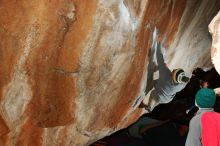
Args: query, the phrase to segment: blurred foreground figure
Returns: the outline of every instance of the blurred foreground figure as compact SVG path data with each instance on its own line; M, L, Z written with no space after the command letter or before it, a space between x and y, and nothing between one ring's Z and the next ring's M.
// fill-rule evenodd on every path
M216 94L214 90L212 89L206 88L202 88L197 92L196 96L195 103L199 110L195 116L191 119L190 124L189 131L186 142L185 146L220 146L220 114L216 112L215 113L213 108L216 100Z

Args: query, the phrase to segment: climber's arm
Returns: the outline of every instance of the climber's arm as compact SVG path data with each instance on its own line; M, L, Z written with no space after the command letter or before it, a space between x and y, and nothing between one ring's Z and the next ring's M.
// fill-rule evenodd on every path
M164 72L165 70L169 70L164 60L164 57L162 52L162 48L163 48L161 43L158 43L157 46L157 50L156 54L157 60L159 71L160 72Z

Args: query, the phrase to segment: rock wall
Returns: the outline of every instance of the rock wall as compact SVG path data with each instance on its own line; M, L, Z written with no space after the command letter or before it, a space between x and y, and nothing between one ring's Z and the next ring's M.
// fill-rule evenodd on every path
M212 35L212 44L211 51L212 63L213 63L215 67L217 72L220 74L220 12L218 12L218 13L212 21L209 26L209 30Z
M216 0L156 0L152 1L144 0L113 0L109 1L103 0L34 0L30 1L24 0L1 0L0 5L0 79L0 145L7 146L80 146L88 145L96 140L127 126L136 120L142 113L142 109L133 109L132 107L139 95L145 92L148 58L152 38L152 33L155 27L159 30L159 38L166 47L166 60L170 68L183 67L189 75L193 68L198 66L208 68L212 66L209 53L211 42L211 38L208 32L208 24L220 9L220 2Z

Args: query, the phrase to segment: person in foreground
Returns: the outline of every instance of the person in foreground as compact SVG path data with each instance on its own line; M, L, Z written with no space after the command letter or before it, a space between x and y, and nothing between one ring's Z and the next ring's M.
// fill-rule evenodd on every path
M205 88L201 88L196 94L195 99L195 103L196 105L199 109L196 115L191 119L189 127L189 133L188 133L186 141L185 146L220 146L220 114L216 112L215 113L213 108L216 100L216 94L214 90L213 89Z

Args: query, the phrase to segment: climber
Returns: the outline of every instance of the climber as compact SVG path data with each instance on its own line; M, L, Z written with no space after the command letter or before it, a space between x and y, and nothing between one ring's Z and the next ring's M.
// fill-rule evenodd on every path
M161 48L162 49L163 48L161 43L155 43L153 46L156 51L156 57L159 73L159 77L156 81L155 79L153 87L149 92L145 92L144 98L142 101L142 102L139 107L141 108L143 107L148 111L146 112L151 112L154 108L155 107L159 104L165 103L169 103L174 97L176 93L182 90L186 85L189 80L188 76L187 78L186 76L183 69L175 69L171 72L164 61L164 59Z
M195 116L191 119L189 127L189 131L186 142L185 146L220 146L220 114L216 112L215 113L213 109L216 99L216 94L214 90L213 89L205 88L201 88L196 94L195 99L195 103L199 110Z

